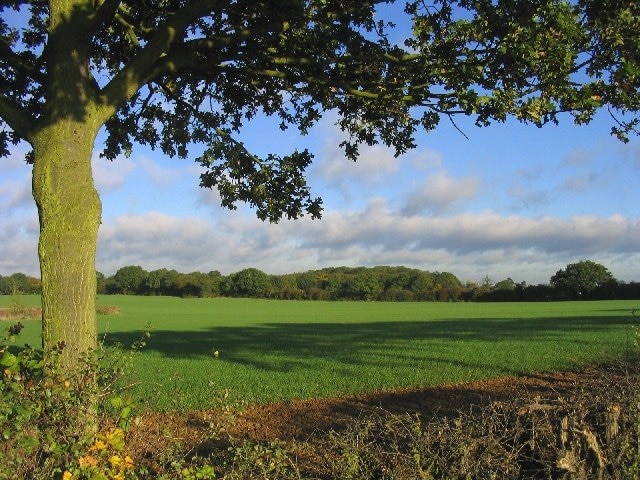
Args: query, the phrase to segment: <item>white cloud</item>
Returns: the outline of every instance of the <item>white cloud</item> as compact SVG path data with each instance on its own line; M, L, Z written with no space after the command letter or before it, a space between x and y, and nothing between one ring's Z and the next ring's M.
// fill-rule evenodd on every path
M426 212L437 213L451 211L453 207L462 200L473 198L478 192L480 182L477 178L470 177L456 178L443 171L429 175L417 189L409 193L406 203L402 210L405 215L413 215Z
M30 208L35 208L34 205L35 205L30 186L29 181L12 180L8 180L0 184L0 208L10 215L17 209Z
M272 225L240 212L222 212L216 221L193 217L180 217L154 212L137 215L123 215L104 223L99 233L97 269L109 275L124 265L139 265L148 270L166 267L183 272L219 270L227 274L249 267L259 268L269 273L286 273L339 265L402 265L433 271L451 271L463 280L479 280L486 274L496 281L508 277L533 283L547 282L551 275L567 264L582 259L592 259L607 266L618 279L637 280L640 267L640 219L614 215L608 217L578 216L566 219L550 216L531 218L514 215L505 216L493 211L459 214L444 218L421 216L406 217L391 209L383 198L373 199L363 210L327 211L322 221L313 221L307 218ZM3 253L0 257L0 275L20 271L37 276L37 217L33 214L3 220L3 227L0 231Z
M92 164L92 168L94 180L97 189L102 194L118 190L124 187L128 175L136 169L137 165L131 158L127 158L123 156L119 156L113 161L101 158L96 155L93 159Z
M158 268L194 269L199 260L211 247L216 238L212 228L203 221L196 218L173 217L159 212L149 212L143 215L126 215L118 217L112 222L102 226L99 233L97 262L100 268L110 271L126 265L139 264L153 269Z
M379 146L364 146L360 148L360 155L356 163L345 158L344 153L337 145L338 142L332 142L327 144L322 155L322 159L316 168L316 172L322 179L329 180L342 181L346 178L355 177L362 183L375 183L380 181L390 174L397 172L400 167L400 160L395 158L387 148Z
M161 187L166 187L179 179L185 171L185 167L180 168L180 167L167 168L163 167L157 162L151 158L146 156L141 156L137 159L140 165L151 180L152 182Z
M2 219L2 228L0 228L0 245L2 245L2 254L0 254L0 274L8 274L19 272L35 276L39 275L39 269L37 257L37 245L38 239L39 227L34 205L32 214L13 215Z
M17 147L14 152L10 155L4 158L0 159L0 172L1 174L17 172L22 172L31 171L31 166L26 163L25 160L26 147L24 148Z
M599 171L592 171L569 177L562 182L561 188L570 191L577 192L586 191L597 184L605 184L608 176L604 173Z
M573 218L504 216L492 211L460 214L445 218L422 216L405 217L390 209L383 199L374 199L364 210L347 212L329 211L321 221L305 219L272 225L237 212L230 212L214 223L195 218L180 218L158 213L122 216L101 229L97 268L108 274L125 265L139 264L148 270L165 267L187 272L217 270L227 274L249 267L259 268L269 273L287 273L337 265L402 265L430 270L451 271L464 280L480 280L485 274L497 280L508 277L533 283L546 282L554 272L568 263L587 258L602 262L620 279L634 280L640 261L640 221L616 215L605 218L582 216Z
M512 198L510 209L516 212L529 209L539 209L547 206L552 202L553 198L552 192L547 189L526 188L521 185L514 185L509 189L509 193Z
M411 160L411 162L414 168L419 171L443 167L443 158L441 153L427 149L422 149L418 151L411 153L407 155Z
M395 157L390 149L380 145L367 146L362 144L359 148L359 157L356 163L346 158L343 150L339 146L340 142L349 138L338 126L334 124L335 118L330 116L323 120L319 128L324 139L315 170L322 179L341 182L350 178L357 178L358 182L370 184L383 180L400 169L400 159Z
M582 216L566 220L553 217L530 218L515 216L506 217L491 211L475 214L467 213L445 218L423 217L403 217L388 209L380 202L376 202L363 211L346 214L331 212L318 224L306 224L297 229L300 248L315 252L324 259L355 259L355 264L401 264L419 266L429 269L431 264L456 273L456 269L467 271L483 264L504 270L511 266L515 270L504 274L514 276L526 266L527 273L531 263L548 266L562 263L562 259L570 260L576 257L611 256L625 255L634 259L640 249L640 220L616 216L605 218ZM621 276L632 279L635 271L625 267L623 262Z
M565 166L587 165L593 162L596 156L594 151L588 150L578 147L572 150L564 159L560 167Z

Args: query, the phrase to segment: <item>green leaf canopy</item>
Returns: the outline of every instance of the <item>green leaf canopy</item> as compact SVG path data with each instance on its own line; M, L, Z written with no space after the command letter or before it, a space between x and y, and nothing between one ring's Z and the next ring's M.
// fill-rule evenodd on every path
M234 0L182 0L142 1L88 0L69 2L56 1L0 1L0 153L6 156L19 140L31 141L43 127L65 116L105 125L107 136L101 154L110 159L131 151L135 144L146 144L171 156L188 157L191 145L204 144L204 152L196 160L205 167L201 186L219 188L224 206L234 208L238 201L252 203L261 219L295 218L306 213L318 218L322 200L312 197L303 174L314 158L308 151L257 158L235 138L244 123L261 113L275 117L282 130L294 126L304 135L328 110L336 113L340 127L350 135L342 144L347 158L356 159L359 144L384 143L400 154L415 146L414 136L418 128L434 129L441 120L459 114L473 116L480 126L512 116L539 125L557 121L560 113L569 112L577 123L587 123L601 106L612 112L612 132L625 141L631 132L637 133L639 99L639 5L634 2L615 0L583 0L576 2L545 0L471 0L398 3L394 19L381 18L377 12L378 0ZM389 42L390 21L404 15L413 22L411 34L403 46Z

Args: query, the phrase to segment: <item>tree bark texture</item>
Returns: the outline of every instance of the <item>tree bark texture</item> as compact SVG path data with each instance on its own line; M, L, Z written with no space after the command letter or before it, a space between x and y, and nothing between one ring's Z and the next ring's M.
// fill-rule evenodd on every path
M38 209L40 225L40 234L38 251L42 277L43 337L43 347L47 355L60 344L64 344L60 366L73 373L80 355L96 347L97 330L95 305L96 301L96 281L95 258L98 231L101 215L101 203L93 182L91 170L91 160L95 134L90 128L73 120L66 119L55 122L40 133L34 143L33 193Z
M70 0L50 3L49 38L45 52L47 63L46 106L34 129L30 140L34 153L32 187L39 214L40 232L38 251L42 278L43 336L42 341L46 359L60 344L64 345L59 366L70 375L75 374L80 355L96 347L97 331L95 306L96 300L96 281L95 258L97 243L97 234L101 218L101 203L93 182L91 162L95 139L103 120L99 117L100 102L96 101L95 83L91 76L89 63L90 53L89 33L86 27L91 10L90 0Z

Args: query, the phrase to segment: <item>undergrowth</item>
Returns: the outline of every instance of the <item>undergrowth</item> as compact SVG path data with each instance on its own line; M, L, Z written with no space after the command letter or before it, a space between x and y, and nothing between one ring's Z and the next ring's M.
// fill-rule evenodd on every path
M640 478L640 446L638 434L640 426L640 371L627 364L624 368L606 372L600 380L588 388L575 390L572 395L553 398L516 399L509 403L491 402L471 407L454 418L423 419L411 414L399 416L380 412L360 419L345 431L332 433L324 442L325 462L314 474L314 478L331 479L555 479L607 479L624 480Z

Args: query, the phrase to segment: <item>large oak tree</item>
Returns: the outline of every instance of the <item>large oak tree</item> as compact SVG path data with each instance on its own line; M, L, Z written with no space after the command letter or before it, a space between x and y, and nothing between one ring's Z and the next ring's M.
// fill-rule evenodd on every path
M616 282L615 278L605 266L590 260L583 260L575 263L569 264L563 269L557 271L550 279L550 284L556 288L561 290L569 294L571 298L583 298L599 287Z
M349 139L342 144L347 159L357 158L357 144L382 142L401 153L413 147L416 129L434 129L441 119L459 114L474 116L479 126L513 117L538 125L555 121L563 111L573 115L576 123L588 122L600 106L612 112L612 132L623 139L638 126L639 4L628 0L582 0L570 3L554 0L435 0L396 5L397 13L413 20L411 36L404 45L392 45L387 34L391 26L375 13L379 0L54 0L46 1L0 1L0 154L7 155L21 140L33 147L26 159L33 165L33 192L40 220L39 257L42 277L43 343L46 353L64 341L63 363L72 370L79 353L92 348L96 341L95 294L96 288L95 255L102 206L92 178L91 161L97 136L102 130L107 141L98 146L102 155L111 160L143 143L172 156L188 157L191 145L204 144L204 153L195 159L205 167L201 185L219 189L224 207L248 201L262 220L321 215L321 200L311 196L303 175L313 156L308 151L294 151L289 155L258 158L234 138L245 122L259 113L270 115L281 128L297 127L303 135L326 111L334 112Z

